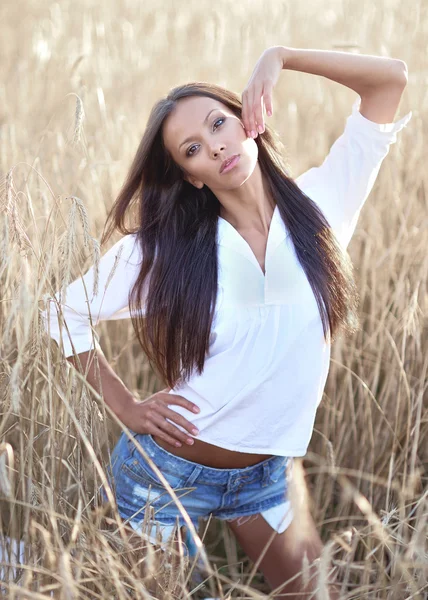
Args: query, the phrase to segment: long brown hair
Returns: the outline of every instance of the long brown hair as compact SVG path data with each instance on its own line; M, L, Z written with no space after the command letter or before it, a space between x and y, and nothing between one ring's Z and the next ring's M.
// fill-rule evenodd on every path
M164 146L162 134L163 124L180 99L192 96L206 96L222 102L241 120L242 104L237 94L214 84L194 82L173 88L167 96L156 103L151 111L145 131L123 186L107 218L101 243L105 244L116 228L123 234L136 234L143 258L139 275L129 295L131 318L136 335L151 364L171 389L189 379L196 366L198 374L202 373L209 343L217 296L217 227L221 204L208 186L198 189L184 179L184 172ZM280 141L267 125L264 132L256 138L259 165L294 245L296 254L311 286L320 312L325 339L335 340L339 330L352 335L359 327L357 311L359 298L353 277L353 267L348 254L338 243L326 219L315 203L302 192L287 172ZM129 229L125 224L127 209L136 209L133 215L134 229ZM142 312L143 288L145 292L144 308Z

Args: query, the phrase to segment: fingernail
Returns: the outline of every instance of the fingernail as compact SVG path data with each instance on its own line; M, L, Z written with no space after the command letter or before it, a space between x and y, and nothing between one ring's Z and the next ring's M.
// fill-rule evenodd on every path
M258 129L259 133L263 133L264 129L262 125L258 125Z
M192 438L188 438L187 441L188 444L191 445L195 442L194 441Z
M177 442L176 441L175 446L180 447L183 445L179 442Z
M200 408L195 406L194 405L193 410L195 413L199 413L200 412Z
M267 113L268 116L272 116L272 114L271 110L268 110Z
M199 434L199 430L197 428L193 428L192 431L192 432L194 435L198 435Z
M251 130L251 135L254 139L255 138L257 134L256 133L254 130Z

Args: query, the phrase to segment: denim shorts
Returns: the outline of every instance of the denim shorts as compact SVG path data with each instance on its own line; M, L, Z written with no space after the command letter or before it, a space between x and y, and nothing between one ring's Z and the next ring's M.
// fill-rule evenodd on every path
M107 476L116 498L119 515L137 531L141 531L143 520L147 528L146 512L150 506L149 538L159 541L167 541L175 527L186 525L182 514L167 489L134 444L135 439L159 469L179 499L197 530L200 519L206 519L211 516L228 521L237 519L241 523L260 513L276 532L283 532L291 522L293 515L287 495L288 484L291 478L293 458L289 457L274 456L247 468L224 469L205 466L174 455L158 445L150 434L139 434L131 431L132 440L123 431L111 455L111 462L106 467ZM104 489L102 491L103 499L107 500Z

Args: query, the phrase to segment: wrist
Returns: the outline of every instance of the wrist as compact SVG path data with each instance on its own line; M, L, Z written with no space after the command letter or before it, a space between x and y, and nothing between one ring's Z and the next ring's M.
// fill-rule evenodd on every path
M282 66L282 70L288 68L288 66L292 58L294 50L293 48L284 46L277 46L273 48L275 48Z
M104 401L120 420L123 422L131 415L133 410L140 402L133 397L128 391L119 395L114 395L107 397L104 396Z

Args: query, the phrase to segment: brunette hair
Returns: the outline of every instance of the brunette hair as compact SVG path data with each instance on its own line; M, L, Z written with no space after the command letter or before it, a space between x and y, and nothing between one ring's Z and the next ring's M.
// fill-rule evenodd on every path
M129 295L131 318L136 335L150 363L171 389L188 379L196 367L199 375L203 372L217 297L217 229L221 203L206 185L198 189L184 179L184 172L172 158L163 143L163 124L181 99L192 96L206 96L222 102L241 120L242 103L237 94L217 85L203 82L193 82L174 88L152 108L145 131L122 188L107 218L101 242L105 244L116 228L125 235L136 234L143 258L139 275ZM353 275L353 266L348 254L339 244L322 212L312 200L302 192L287 172L280 140L266 124L265 131L256 138L260 168L291 237L297 257L312 288L320 313L325 339L335 340L339 330L352 335L359 327L357 311L359 298ZM126 213L132 208L136 209L132 217L135 228L129 229L125 224ZM142 311L143 286L147 293Z

